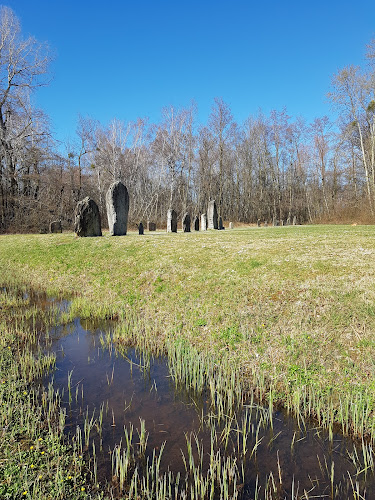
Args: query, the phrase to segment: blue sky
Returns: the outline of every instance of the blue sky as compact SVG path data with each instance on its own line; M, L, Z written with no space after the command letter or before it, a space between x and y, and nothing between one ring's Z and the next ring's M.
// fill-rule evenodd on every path
M331 115L331 108L326 99L331 77L337 70L349 64L364 65L365 46L375 35L375 0L348 1L344 0L290 1L177 1L149 0L145 1L49 0L10 0L2 3L12 8L21 21L23 33L48 42L54 54L54 61L51 65L52 80L49 86L38 91L35 97L36 103L50 116L55 136L61 141L74 137L78 114L88 115L106 124L114 117L126 121L148 116L152 122L159 122L162 107L172 104L177 107L188 106L193 99L197 103L199 123L206 122L215 97L222 97L230 106L236 121L241 122L260 108L267 113L272 109L280 110L285 106L291 116L303 115L309 122L316 116Z

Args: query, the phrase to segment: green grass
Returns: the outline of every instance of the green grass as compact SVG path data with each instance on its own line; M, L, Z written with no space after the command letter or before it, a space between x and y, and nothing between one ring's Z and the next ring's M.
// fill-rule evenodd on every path
M22 299L22 291L5 291L0 294L0 427L1 431L0 448L0 498L12 500L21 498L30 499L54 498L59 499L73 498L80 499L87 498L87 476L89 472L84 462L82 450L75 440L69 444L64 436L65 413L60 406L60 397L50 385L47 389L39 388L35 381L55 366L55 356L44 352L38 341L39 334L34 325L49 327L57 320L53 310L46 312L33 309L28 300Z
M137 325L136 333L123 328L123 342L148 342L162 351L174 338L182 338L199 351L218 359L224 358L239 368L244 391L255 387L266 400L269 387L273 387L276 400L294 412L314 416L328 425L331 420L340 422L348 433L375 437L374 403L375 369L373 350L375 342L375 230L372 226L297 226L241 229L184 234L160 234L139 236L133 232L124 237L78 238L69 233L48 235L5 235L0 237L0 264L3 285L23 285L47 291L51 295L73 295L70 316L114 318ZM346 415L345 408L349 402L352 409Z
M54 366L54 357L38 349L38 324L46 328L57 321L55 310L32 307L22 296L22 290L43 290L51 296L69 297L73 300L69 311L61 315L59 321L67 321L76 316L93 319L112 318L118 319L113 338L119 347L136 344L141 350L167 353L170 373L176 384L199 393L206 390L210 397L210 414L215 422L222 422L224 429L220 436L212 435L213 443L224 443L233 429L234 415L243 398L256 399L266 403L266 410L254 405L262 416L250 441L247 417L236 425L238 456L255 458L257 450L259 425L273 426L272 408L281 404L296 415L301 426L312 416L333 435L333 423L339 423L346 434L375 438L375 373L373 355L375 343L374 271L375 241L372 227L312 226L308 227L256 228L229 231L183 234L159 234L142 238L133 233L126 236L79 239L70 234L46 235L8 235L0 237L1 284L11 290L0 294L0 430L0 498L103 498L106 493L96 487L95 448L87 458L82 452L83 444L89 447L90 429L98 422L88 413L84 428L70 443L63 437L65 414L60 405L60 397L51 386L45 390L36 388L35 380ZM161 490L166 486L180 494L178 479L159 475L160 449L144 467L147 432L142 423L138 432L139 450L129 444L125 451L117 447L112 451L113 469L120 493L128 498L166 498ZM191 449L200 445L196 437L186 435L187 449L184 453L186 472L197 499L214 489L223 498L234 498L241 472L233 457L211 453L210 474L203 476L199 462L195 463ZM350 457L359 472L373 470L372 449L363 442L363 458ZM263 498L282 498L282 483L270 473ZM325 474L333 486L333 473L326 465ZM362 498L356 492L357 484L351 483L353 498Z

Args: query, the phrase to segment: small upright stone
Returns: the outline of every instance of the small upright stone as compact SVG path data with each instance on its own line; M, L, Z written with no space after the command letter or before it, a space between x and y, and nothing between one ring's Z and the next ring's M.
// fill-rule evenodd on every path
M220 215L218 223L218 228L219 230L223 230L225 229L223 225L222 217Z
M138 226L139 235L144 235L144 227L142 222L140 222Z
M297 225L297 218L295 215L293 218L293 225Z
M268 227L268 223L266 219L264 222L264 227Z
M286 221L285 225L287 226L291 225L291 221L290 216L289 216Z
M110 186L106 194L106 203L107 213L109 232L111 236L117 236L126 235L127 231L127 227L129 207L129 198L127 189L123 182L117 181Z
M273 226L278 226L279 224L279 223L276 217L274 217L273 220Z
M207 218L206 214L201 214L201 231L206 231L207 229Z
M233 222L229 222L229 229L233 229L234 227Z
M191 227L191 221L189 213L185 213L185 214L183 217L182 222L183 232L190 232L191 230L190 225Z
M62 226L61 221L52 221L50 224L49 231L50 229L50 233L62 233Z
M213 200L208 203L207 218L208 225L208 229L218 229L218 214L215 200Z
M200 227L199 218L199 216L196 216L194 220L194 229L195 231L199 231Z
M98 206L90 197L86 197L77 204L75 212L75 219L74 230L77 236L82 237L91 237L102 236L100 215Z
M167 232L173 232L177 233L177 214L174 210L170 209L167 213Z
M261 227L261 222L259 218L257 221L257 227Z
M152 222L148 222L148 230L151 231L156 231L156 223Z
M284 226L284 221L282 220L280 220L280 225L283 226Z

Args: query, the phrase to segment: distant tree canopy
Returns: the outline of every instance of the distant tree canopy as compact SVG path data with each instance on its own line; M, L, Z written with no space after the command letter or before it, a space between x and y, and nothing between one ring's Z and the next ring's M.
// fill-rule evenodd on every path
M168 209L173 208L180 218L188 210L192 216L206 212L209 199L216 199L219 214L223 219L248 223L273 219L286 220L296 216L299 222L361 221L374 222L375 204L375 41L369 43L367 57L371 64L366 71L349 65L333 76L329 97L339 112L339 121L335 125L325 115L308 124L302 118L292 119L285 109L264 115L260 112L240 124L235 122L229 106L220 98L215 98L206 124L197 124L195 103L180 109L170 106L162 109L160 123L150 123L146 118L127 123L115 118L107 126L87 117L79 117L75 142L65 145L66 153L62 154L49 129L48 118L32 106L32 93L45 83L49 59L47 47L30 37L25 39L22 35L19 21L10 7L0 8L0 232L46 230L51 220L60 219L65 228L72 228L74 210L78 201L89 194L96 200L105 220L105 192L113 181L120 180L127 186L130 197L130 224L150 220L165 225Z

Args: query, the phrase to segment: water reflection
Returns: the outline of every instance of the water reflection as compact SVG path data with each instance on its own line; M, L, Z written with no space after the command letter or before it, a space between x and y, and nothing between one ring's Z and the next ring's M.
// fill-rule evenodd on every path
M145 426L149 434L148 443L149 454L155 449L159 450L166 441L160 470L186 473L181 451L186 455L186 439L193 431L204 450L202 465L206 471L209 465L212 430L205 425L207 418L207 407L204 395L199 398L185 390L178 390L170 377L166 357L154 358L144 369L143 358L133 349L129 349L124 357L118 354L115 349L107 346L103 339L109 327L83 323L77 318L71 324L54 328L49 334L52 341L51 349L56 352L56 371L46 379L45 384L53 379L55 387L63 392L63 402L67 409L66 432L73 435L78 425L83 429L86 416L98 418L102 407L103 411L102 429L93 428L91 439L96 445L99 479L111 481L111 451L124 440L124 426L140 430L140 419L145 420ZM301 493L311 491L311 497L320 498L332 494L332 480L345 483L336 498L344 498L350 486L348 475L355 476L356 470L348 457L355 445L349 440L337 434L331 442L327 433L318 428L300 429L296 420L288 417L283 412L275 412L273 416L273 430L270 426L262 427L257 435L249 437L247 460L242 462L239 451L239 430L233 420L233 430L230 434L224 453L236 455L238 471L243 471L244 483L241 488L241 498L254 498L256 487L266 483L270 473L282 485L281 498L290 498L292 486ZM217 437L217 447L224 449L223 425L218 425L215 430ZM373 478L367 481L367 488L373 487ZM253 415L252 424L255 430L257 423ZM240 422L243 416L237 412L236 418ZM134 431L135 441L139 435ZM363 474L357 477L362 480Z

